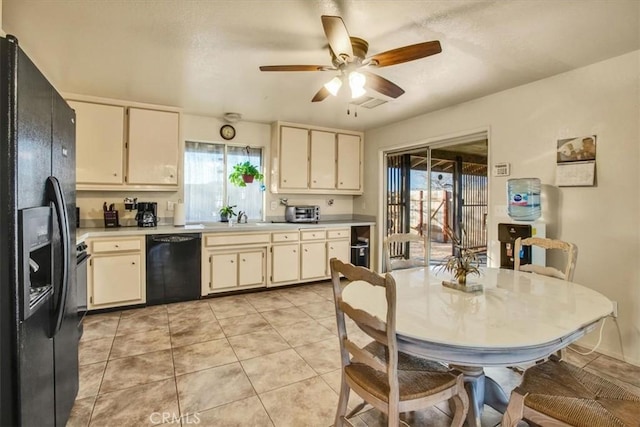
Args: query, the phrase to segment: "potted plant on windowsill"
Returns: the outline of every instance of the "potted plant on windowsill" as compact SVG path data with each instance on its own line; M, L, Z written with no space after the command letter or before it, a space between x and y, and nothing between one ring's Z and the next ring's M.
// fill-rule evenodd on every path
M219 210L220 216L220 221L223 222L228 222L232 217L236 215L236 214L233 209L238 205L225 205Z
M234 185L240 187L246 187L246 183L251 183L255 180L262 181L264 177L260 172L257 167L253 165L248 161L234 165L232 173L229 176L229 181Z
M480 262L476 253L468 248L463 247L461 236L454 232L446 224L442 231L453 241L454 250L454 254L450 256L440 265L437 268L446 272L450 273L454 276L454 280L445 280L442 282L443 286L467 292L474 292L482 290L482 284L472 284L467 282L467 276L473 274L480 276L481 272L479 268ZM464 233L464 228L461 228L461 234Z

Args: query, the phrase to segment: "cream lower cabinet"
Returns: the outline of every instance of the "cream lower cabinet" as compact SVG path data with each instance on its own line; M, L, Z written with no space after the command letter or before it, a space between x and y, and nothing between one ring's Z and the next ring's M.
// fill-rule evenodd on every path
M332 258L336 258L346 263L350 261L351 254L350 249L350 238L351 232L349 228L343 229L331 229L327 231L327 275L330 276L331 272L329 262Z
M326 234L325 230L318 229L301 231L301 254L300 258L301 262L301 279L305 280L312 279L320 279L326 277L327 270L326 269Z
M270 286L277 286L283 284L292 283L299 280L300 272L300 259L299 232L297 231L277 232L272 233Z
M222 253L211 252L210 256L210 291L223 290L228 290L232 288L250 286L265 286L265 260L266 248L236 252Z
M270 233L219 233L203 235L202 266L202 295L245 288L266 287L266 261L267 245L270 239Z
M88 241L89 252L92 256L89 261L87 282L88 310L138 304L146 302L144 236L131 238L106 239L92 239Z

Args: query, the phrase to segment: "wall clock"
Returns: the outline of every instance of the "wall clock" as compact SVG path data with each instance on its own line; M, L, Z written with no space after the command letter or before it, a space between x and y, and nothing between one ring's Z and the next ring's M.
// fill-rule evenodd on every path
M226 140L230 140L234 138L236 134L236 131L234 127L228 124L224 124L220 129L220 134L222 138Z

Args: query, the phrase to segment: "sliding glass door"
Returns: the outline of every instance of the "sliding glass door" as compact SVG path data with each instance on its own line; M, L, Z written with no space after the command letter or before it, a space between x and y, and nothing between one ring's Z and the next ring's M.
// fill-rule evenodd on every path
M386 153L386 222L385 237L395 233L411 233L425 236L428 240L427 251L419 244L411 245L401 244L391 248L391 258L407 258L424 257L432 265L437 265L456 250L450 238L450 231L462 237L462 245L478 252L482 260L486 262L486 222L488 195L487 156L487 141L485 135L481 135L470 141L438 144L402 151Z

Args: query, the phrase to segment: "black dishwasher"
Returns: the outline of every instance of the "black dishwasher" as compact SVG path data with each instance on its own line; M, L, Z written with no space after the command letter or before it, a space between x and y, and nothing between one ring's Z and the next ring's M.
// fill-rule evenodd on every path
M201 234L156 234L146 236L146 297L147 305L152 305L199 299L201 294Z

